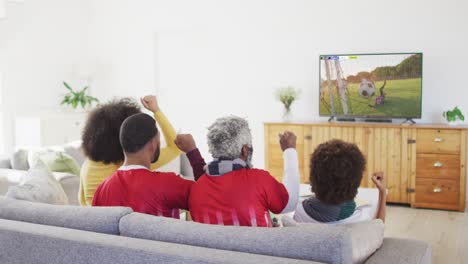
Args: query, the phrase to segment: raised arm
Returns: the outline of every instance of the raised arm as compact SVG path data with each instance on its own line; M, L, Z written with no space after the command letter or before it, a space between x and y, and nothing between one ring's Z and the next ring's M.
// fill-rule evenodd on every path
M299 187L300 183L299 180L300 178L298 157L296 149L296 136L291 132L287 131L280 135L280 146L283 151L284 169L283 183L289 195L288 203L281 213L287 213L295 210L299 197Z
M145 108L152 112L158 124L165 139L167 146L161 149L159 160L152 164L151 165L150 169L154 170L165 165L174 159L182 153L180 151L174 142L176 136L176 132L171 124L164 114L160 110L156 97L157 96L149 95L141 98L141 102Z
M386 210L386 199L387 195L386 188L386 181L385 176L383 172L377 172L372 174L372 180L378 189L379 191L379 200L377 212L375 217L376 219L380 219L384 222L385 222Z
M193 170L194 178L196 182L205 172L205 168L206 164L197 147L192 135L190 134L178 134L174 142L181 151L185 152Z

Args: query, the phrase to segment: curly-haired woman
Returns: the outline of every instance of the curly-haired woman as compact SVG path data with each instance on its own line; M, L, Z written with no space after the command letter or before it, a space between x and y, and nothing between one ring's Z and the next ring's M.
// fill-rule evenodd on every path
M133 99L123 98L125 99L114 100L99 106L89 114L82 136L82 147L87 158L81 169L79 199L81 205L91 205L94 194L98 186L109 176L119 169L124 160L124 154L119 141L119 133L121 125L126 118L133 115L141 112L140 106ZM155 96L146 96L140 100L144 107L153 113L156 120L159 125L167 143L167 147L161 149L159 160L151 165L151 170L154 170L168 163L182 153L175 144L176 132L166 117L160 110Z
M298 222L311 222L332 223L336 224L348 222L356 211L356 204L354 200L357 194L360 183L362 179L366 164L365 158L357 146L354 144L334 139L319 145L312 155L310 162L310 179L312 191L315 195L305 200L298 204L295 212L294 219ZM372 174L372 180L379 191L379 200L377 212L375 218L385 221L386 187L384 175L381 171Z

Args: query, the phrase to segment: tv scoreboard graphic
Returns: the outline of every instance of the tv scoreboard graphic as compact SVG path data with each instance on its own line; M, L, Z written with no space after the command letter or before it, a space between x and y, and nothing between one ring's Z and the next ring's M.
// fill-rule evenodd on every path
M345 60L349 60L358 59L358 56L354 55L350 56L346 56L330 55L326 55L324 56L320 56L320 59L323 60L338 60L342 61Z

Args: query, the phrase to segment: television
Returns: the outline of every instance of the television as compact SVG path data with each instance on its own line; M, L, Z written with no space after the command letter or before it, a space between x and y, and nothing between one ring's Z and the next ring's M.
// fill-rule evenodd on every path
M320 55L320 64L319 68L320 80L320 97L319 110L320 116L329 116L339 118L391 119L403 118L408 119L421 118L422 96L422 74L423 58L422 53L386 53L384 54L338 54Z

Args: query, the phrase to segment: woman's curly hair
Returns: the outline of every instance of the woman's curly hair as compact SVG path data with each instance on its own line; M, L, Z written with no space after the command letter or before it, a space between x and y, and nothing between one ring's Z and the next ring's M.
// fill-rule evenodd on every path
M121 125L126 118L137 113L141 113L141 109L139 105L135 100L128 98L124 98L120 99L115 99L105 104L100 105L89 113L82 135L82 144L83 150L86 156L93 161L102 162L106 164L113 163L118 163L124 161L124 154L119 139L119 133Z
M361 181L366 164L366 160L358 147L354 144L334 139L319 145L312 155L310 162L310 182L312 186L312 190L320 201L330 204L336 205L341 204L347 201L354 199Z

